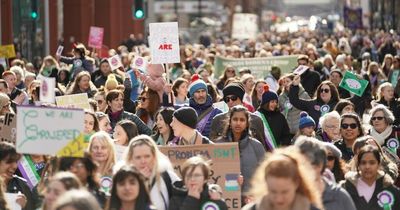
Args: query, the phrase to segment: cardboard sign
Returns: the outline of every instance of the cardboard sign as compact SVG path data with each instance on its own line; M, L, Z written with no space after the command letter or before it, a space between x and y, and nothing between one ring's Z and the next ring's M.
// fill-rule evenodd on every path
M102 47L104 32L104 28L100 27L91 26L90 29L88 45L90 47L98 49L101 49Z
M180 61L179 34L178 33L178 22L166 22L162 23L149 23L149 30L150 34L149 38L149 42L152 58L150 63L154 64L179 63Z
M233 39L237 39L241 40L246 39L256 39L258 31L258 16L255 14L240 13L236 13L233 17L232 36Z
M39 98L41 102L50 103L54 103L55 101L55 85L56 83L55 78L45 77L41 77L40 80L41 81L40 92Z
M69 108L73 108L90 109L90 105L88 101L88 97L87 93L81 93L79 94L67 95L55 97L57 106L60 107Z
M175 146L171 147L163 146L159 147L160 151L167 156L174 166L175 172L179 175L181 175L181 167L184 162L191 157L198 155L201 155L205 158L211 160L211 176L209 180L209 184L217 184L223 189L223 196L229 209L235 209L239 210L241 207L241 196L240 187L237 181L238 176L240 173L240 157L237 143L223 143L221 144L195 145L187 146Z
M300 75L302 74L309 69L309 67L304 65L300 65L292 72L295 74Z
M60 108L17 106L17 129L16 148L18 153L31 154L53 155L79 157L82 157L86 148L80 144L83 140L84 116L84 111L76 109L62 109Z
M349 71L346 71L342 80L339 85L339 87L341 87L358 96L361 97L369 83L367 80L361 79L360 79L354 74Z
M0 46L0 57L5 58L12 58L16 57L14 46L13 44L9 44L11 45L6 45Z
M0 127L0 138L2 142L5 142L12 143L14 146L16 142L16 124L17 122L15 114L11 113L6 113L3 121L1 126Z
M61 46L58 46L56 53L57 56L61 56L63 51L64 47L60 45Z
M112 70L114 70L118 68L123 66L121 60L121 59L118 54L116 55L115 55L107 59L110 66Z
M214 73L216 78L223 74L224 69L228 65L232 65L235 69L239 69L243 67L246 67L252 70L252 75L256 78L264 78L271 73L269 73L272 67L273 66L277 66L282 70L282 74L289 73L297 66L297 55L292 55L290 56L276 56L272 57L250 58L227 58L216 56L214 63L214 67L215 69Z
M148 60L146 58L142 57L135 57L131 64L131 66L133 69L137 69L142 72L142 73L147 74L147 72Z

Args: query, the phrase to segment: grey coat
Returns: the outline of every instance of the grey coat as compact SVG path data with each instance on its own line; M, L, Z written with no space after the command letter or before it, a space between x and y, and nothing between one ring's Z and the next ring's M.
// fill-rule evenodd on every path
M242 176L244 181L242 187L242 195L245 195L250 189L250 181L255 171L259 164L263 161L265 154L265 150L261 147L261 143L255 139L246 135L239 142L240 164L240 168ZM227 135L227 137L221 137L217 139L216 143L224 143L233 142L231 135Z
M226 113L217 114L212 121L211 125L210 140L214 141L218 138L222 136L225 131L226 127L227 123L228 124L227 120L229 117L229 112L224 112ZM260 142L261 142L264 147L265 150L266 148L265 141L264 126L262 121L260 117L252 113L250 113L250 126L251 136Z
M297 132L299 127L299 122L301 110L300 110L296 108L290 103L288 94L287 92L283 92L279 97L278 99L279 105L281 112L285 117L288 123L290 129L290 133L294 136ZM305 100L309 100L310 98L307 92L301 87L299 91L299 98Z
M340 209L351 210L356 210L356 208L354 203L351 197L347 191L337 185L324 180L325 184L325 189L322 196L323 203L325 210L336 210Z

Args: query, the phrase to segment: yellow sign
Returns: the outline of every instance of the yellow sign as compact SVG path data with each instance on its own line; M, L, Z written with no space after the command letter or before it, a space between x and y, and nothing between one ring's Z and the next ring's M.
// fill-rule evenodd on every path
M90 105L88 100L88 96L87 93L81 93L79 94L67 95L55 97L58 108L59 107L77 108L86 109L90 109Z
M57 152L57 156L60 157L84 157L84 153L88 146L88 144L84 139L84 135L82 134L80 134L77 138L70 142L63 148L59 151Z
M12 58L16 57L14 46L13 44L9 44L11 45L6 45L0 46L0 57L7 58Z

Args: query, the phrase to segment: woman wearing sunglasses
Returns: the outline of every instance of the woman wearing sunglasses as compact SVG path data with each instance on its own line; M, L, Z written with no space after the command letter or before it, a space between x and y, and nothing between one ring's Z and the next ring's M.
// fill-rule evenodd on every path
M296 75L293 79L289 92L289 99L292 105L297 109L305 111L313 118L317 126L320 117L329 112L333 110L339 100L339 96L338 91L336 87L332 82L328 81L323 82L319 85L315 94L314 99L308 100L304 100L299 98L299 94L300 88L299 89L300 79L300 75Z
M363 136L363 130L361 124L360 118L356 114L352 113L347 113L342 115L340 125L340 134L341 132L342 139L334 143L334 144L342 153L342 159L343 159L347 162L351 160L352 159L354 155L352 151L352 149L353 145L357 138Z

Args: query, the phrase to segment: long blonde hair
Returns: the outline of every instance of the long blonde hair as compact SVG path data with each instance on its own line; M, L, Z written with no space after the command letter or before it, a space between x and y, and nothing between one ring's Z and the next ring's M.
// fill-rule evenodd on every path
M114 143L109 134L103 131L100 131L95 133L91 136L88 148L90 156L92 156L92 149L93 141L97 141L96 140L100 141L100 144L105 145L106 145L108 152L108 158L104 166L103 167L99 167L99 173L102 175L111 175L113 166L115 165L116 161L116 154L115 150Z
M311 166L301 154L297 148L291 146L284 149L277 149L271 154L267 155L266 159L262 163L257 169L252 181L252 188L250 193L254 198L258 200L267 195L268 195L268 191L266 181L268 177L273 176L271 177L288 178L298 184L297 193L306 197L315 207L322 207L321 197L315 185L315 175Z

